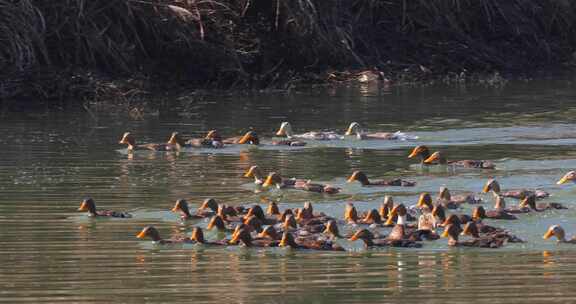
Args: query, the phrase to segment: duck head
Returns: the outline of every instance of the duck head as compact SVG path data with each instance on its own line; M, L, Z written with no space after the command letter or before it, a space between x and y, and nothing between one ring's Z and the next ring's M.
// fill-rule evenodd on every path
M128 145L128 149L131 150L136 146L136 141L133 135L129 132L125 132L119 142L120 144L124 144Z
M346 206L344 217L344 220L347 222L351 223L355 223L359 220L357 211L355 207L352 203L348 203Z
M204 235L203 232L202 228L198 227L194 227L190 239L193 241L200 243L205 243Z
M363 185L368 185L369 183L369 181L366 175L361 171L354 171L350 177L347 180L348 183L356 181L360 182Z
M276 133L276 136L285 136L289 138L292 137L293 133L291 125L289 122L282 122L280 127Z
M170 210L173 212L179 212L185 217L191 217L191 214L190 214L188 202L184 199L178 199L175 204L173 208Z
M280 218L280 222L284 222L289 215L291 215L293 216L294 214L292 210L293 209L286 209L281 213Z
M249 227L251 231L255 231L258 233L262 232L262 225L263 227L262 221L255 216L249 216L244 219L243 223Z
M418 145L420 146L416 146L409 155L408 158L420 157L423 160L427 159L430 155L430 151L428 147L423 145Z
M376 209L371 209L366 215L363 220L363 222L367 223L376 224L381 224L382 222L380 215Z
M418 201L416 206L419 208L428 208L428 210L432 210L434 208L431 196L429 193L425 192L420 194Z
M92 198L88 197L89 198L86 198L82 201L80 206L78 209L78 211L85 211L89 212L90 215L96 215L96 209L95 202Z
M219 231L225 231L226 229L226 225L223 218L219 215L216 215L211 218L209 224L208 222L207 228L208 230L212 230L215 226Z
M329 236L336 237L340 238L339 229L337 224L335 220L329 220L326 224L325 228L323 232L324 234L328 234Z
M575 182L576 180L576 171L571 171L567 173L559 180L558 180L556 184L561 185L559 184L564 184L571 181L571 182Z
M245 172L244 177L251 178L249 177L253 177L255 181L256 184L262 184L264 181L264 175L260 168L256 165L252 166Z
M432 210L431 214L441 222L439 223L443 223L446 219L445 208L440 204L436 204Z
M136 235L137 238L142 239L146 237L147 237L151 238L154 242L161 241L162 239L158 231L155 227L151 226L147 226L142 229L140 233Z
M275 172L271 172L268 176L265 181L262 185L264 187L268 187L272 185L277 185L275 186L280 187L282 183L282 178L279 174Z
M258 235L259 238L268 238L273 240L277 240L281 237L278 234L278 233L274 227L272 226L267 226L266 228L261 231Z
M489 179L485 184L482 191L484 192L482 193L487 193L491 191L492 191L495 193L500 193L501 191L500 184L494 179Z
M506 208L506 204L504 198L498 194L496 193L494 193L495 199L495 203L494 208L498 210L502 210Z
M365 246L371 246L373 243L374 235L367 229L360 229L352 235L349 239L351 241L361 240L364 242Z
M447 162L446 158L445 157L441 152L437 151L433 153L432 154L422 162L425 164L433 164L437 162L437 163L442 164L446 164Z
M543 236L544 239L548 239L554 236L557 238L558 242L564 242L566 241L565 236L565 232L563 228L559 225L553 225L549 227L547 231Z
M203 139L208 140L221 142L222 141L222 137L221 136L217 130L209 130Z
M185 142L180 135L179 132L173 132L167 143L171 145L184 146L185 144Z
M483 206L478 206L474 208L472 215L473 220L480 220L486 218L486 211Z
M252 130L247 132L238 140L237 144L244 144L259 145L259 138L256 132Z
M446 226L445 225L444 231L440 237L449 238L449 244L453 244L458 241L459 236L462 231L461 226L458 224L450 224Z
M353 135L355 134L359 134L360 132L360 127L359 123L355 122L352 122L349 126L345 134L347 136Z
M284 231L280 242L279 245L281 247L286 247L297 248L298 246L294 239L293 235L287 231Z
M287 215L284 221L282 226L285 230L292 229L296 229L297 227L297 222L294 216L292 215Z
M256 204L257 205L253 205L247 212L245 217L249 217L254 216L260 220L263 221L266 219L265 216L265 214L261 206Z
M279 208L276 202L272 201L270 201L267 208L267 214L273 216L278 216L281 214L279 210Z
M536 196L534 195L531 195L527 196L523 199L521 201L518 205L522 208L526 208L527 207L533 210L537 211L536 200Z
M406 224L406 220L407 210L404 204L399 204L394 207L391 211L386 222L385 221L385 225L390 225L394 224L394 219L397 218L397 225L402 225Z
M202 210L209 209L214 212L218 212L218 204L216 200L212 198L209 198L205 199L198 210Z
M439 191L438 198L444 200L451 201L451 194L448 188L444 186L442 186Z
M252 238L250 234L250 231L246 229L240 228L233 234L232 239L228 242L231 244L236 244L239 242L248 247L252 246Z
M392 196L386 195L384 198L383 202L380 206L379 211L379 213L382 219L387 219L390 212L393 209L394 205L393 199Z
M452 214L448 216L442 224L445 227L452 224L457 226L460 227L462 223L461 222L460 218L456 215L454 214Z
M297 215L296 218L296 220L300 221L300 220L313 218L313 208L311 202L306 202L305 201L304 206Z

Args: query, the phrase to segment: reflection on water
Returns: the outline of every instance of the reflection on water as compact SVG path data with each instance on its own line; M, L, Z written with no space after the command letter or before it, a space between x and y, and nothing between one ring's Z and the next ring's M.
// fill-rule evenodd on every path
M570 235L576 231L574 198L576 188L553 184L569 168L576 168L576 125L572 122L576 108L572 104L576 89L567 81L513 83L501 88L464 87L376 88L334 88L327 92L298 92L292 95L239 98L215 97L175 109L163 109L146 121L132 121L123 116L97 112L98 122L83 113L13 114L0 121L4 132L0 136L0 189L3 195L0 204L0 270L1 300L7 302L156 302L311 303L352 302L460 303L469 299L491 303L530 302L564 302L573 300L576 293L572 287L576 272L576 247L543 240L541 236L550 224L561 224ZM231 204L251 204L272 198L278 200L281 208L301 206L304 201L313 200L315 210L342 218L346 202L353 202L360 212L378 207L386 193L394 196L397 202L413 205L421 191L436 192L440 186L448 186L453 193L472 192L492 205L492 197L479 193L486 178L496 177L505 189L525 187L542 189L552 193L552 200L570 206L570 210L521 215L520 221L486 222L504 227L529 242L509 245L499 250L449 249L445 240L425 243L422 249L363 250L358 242L337 241L350 250L344 253L294 251L283 249L214 248L194 245L159 247L134 238L143 226L154 224L164 236L189 234L194 225L207 226L206 220L184 221L169 210L177 198L186 198L195 209L207 196ZM357 121L370 131L401 131L420 136L417 141L361 141L353 139L330 142L312 142L305 148L273 147L240 147L227 150L209 150L175 153L123 153L117 142L123 131L133 131L141 142L161 142L175 129L194 138L215 127L226 136L238 135L252 125L267 142L282 121L291 121L296 131L333 130L342 133L350 121ZM287 177L308 178L342 187L342 194L330 195L292 191L262 192L242 173L252 164ZM443 168L423 168L407 158L409 147L421 143L446 152L450 158L491 159L496 162L497 170L467 170ZM400 177L417 181L417 188L365 188L356 183L346 183L346 178L353 170L363 170L370 178ZM76 212L82 197L94 196L99 207L131 211L133 219L91 219ZM219 238L216 232L206 231L206 239ZM465 206L461 212L470 213L471 206ZM355 227L341 227L347 234Z

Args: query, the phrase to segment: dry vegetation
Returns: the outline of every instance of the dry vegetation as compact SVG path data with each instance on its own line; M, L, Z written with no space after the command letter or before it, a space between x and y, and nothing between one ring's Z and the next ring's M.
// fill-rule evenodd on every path
M441 75L451 72L527 72L565 65L572 60L575 43L576 3L566 0L236 0L0 0L0 98L25 98L58 99L74 97L91 98L103 91L112 94L126 94L122 85L113 84L112 80L123 79L127 90L132 92L150 90L149 83L161 84L164 89L184 84L200 87L229 88L258 88L281 87L296 79L321 80L328 71L377 68L396 80L404 75ZM133 79L147 79L147 83Z

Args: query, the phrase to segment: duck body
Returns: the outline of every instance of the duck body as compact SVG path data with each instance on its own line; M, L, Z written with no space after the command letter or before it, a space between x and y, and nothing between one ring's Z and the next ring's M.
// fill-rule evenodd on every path
M370 181L365 174L361 171L354 171L347 181L348 182L358 181L364 186L392 186L411 187L417 184L413 181L404 180L399 178L387 180Z
M362 130L359 123L353 121L349 126L345 134L347 136L354 135L357 139L362 140L399 140L416 139L419 137L413 136L409 136L399 131L395 132L377 132L367 133Z
M423 161L424 164L429 165L447 165L466 168L485 169L495 169L495 165L492 161L484 160L453 160L451 161L447 160L441 152L438 151L431 154L428 158Z
M115 218L130 218L133 216L126 212L121 212L110 210L96 210L95 201L91 198L86 198L81 202L81 206L78 209L78 211L83 211L88 212L88 216L92 217Z
M541 199L549 197L551 195L547 192L542 190L530 190L524 189L516 190L502 191L499 182L492 178L485 183L482 192L486 193L491 192L502 197L508 197L518 199L524 199L528 197L533 196L537 199Z
M150 151L171 151L175 150L175 146L170 144L162 143L156 143L136 144L136 141L133 135L129 132L125 132L122 137L119 143L127 145L127 149L129 152L145 150Z
M163 239L157 229L153 226L147 226L142 229L140 233L135 236L141 240L147 237L151 239L155 244L162 245L188 244L192 244L196 242L191 239L183 236L179 236L173 237L169 239Z
M276 133L276 136L284 136L288 139L292 140L293 139L297 139L320 140L339 140L344 137L334 132L328 131L314 131L308 132L301 134L294 134L291 124L288 122L282 122L281 126Z

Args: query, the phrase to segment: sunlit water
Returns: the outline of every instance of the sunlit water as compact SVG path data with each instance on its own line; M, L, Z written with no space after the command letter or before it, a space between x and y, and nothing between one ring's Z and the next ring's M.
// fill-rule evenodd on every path
M576 167L576 102L576 87L569 81L514 82L502 87L445 87L399 88L378 92L374 87L346 88L250 97L217 97L178 100L178 107L165 108L139 119L104 109L93 112L6 114L1 117L0 184L0 302L101 302L336 303L402 302L455 303L471 300L495 303L526 302L536 303L573 301L576 294L573 284L576 274L576 246L562 245L540 238L550 224L561 223L570 235L576 231L576 187L555 185L555 181L568 170ZM472 192L492 205L492 197L480 193L483 183L490 177L496 177L504 188L539 188L553 193L550 200L568 205L571 209L521 215L518 221L485 221L508 229L528 242L493 250L448 248L446 239L425 243L422 249L364 250L359 242L337 241L349 251L340 254L280 249L212 248L191 245L160 247L134 237L144 225L155 225L164 236L189 233L193 225L206 226L206 221L183 222L169 210L176 198L186 198L195 207L208 196L230 204L260 203L263 197L279 199L281 208L301 206L304 201L313 201L315 209L342 218L345 203L352 201L361 212L378 207L385 194L393 194L396 200L412 206L421 191L436 192L440 186L448 186L453 193ZM267 143L282 121L290 121L297 133L312 130L331 130L343 133L348 124L355 120L371 131L401 131L420 137L414 141L361 141L353 139L330 142L312 142L302 148L264 146L209 150L196 150L178 154L145 152L129 156L117 143L123 131L132 131L140 142L164 142L172 130L196 137L213 127L232 137L253 126ZM253 164L289 177L302 177L343 187L342 193L333 196L291 191L260 192L242 173ZM451 159L493 159L497 170L424 169L406 157L411 147L421 143L446 152ZM400 177L417 181L415 188L364 188L357 184L346 184L346 176L359 168L373 178ZM93 196L100 207L132 212L133 219L91 219L76 211L82 197ZM459 212L470 212L470 205ZM342 226L344 232L355 229ZM208 239L216 235L207 231Z

